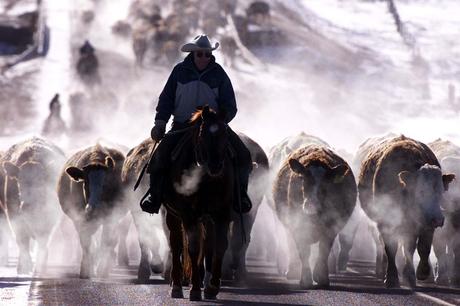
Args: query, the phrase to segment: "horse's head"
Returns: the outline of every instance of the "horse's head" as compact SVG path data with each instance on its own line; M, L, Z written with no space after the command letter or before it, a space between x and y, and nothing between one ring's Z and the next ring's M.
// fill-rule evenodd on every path
M218 113L206 106L202 109L197 111L193 116L191 121L198 127L194 140L196 160L197 164L203 167L208 174L213 177L221 175L223 171L228 143L227 125L225 121L225 114L221 112Z

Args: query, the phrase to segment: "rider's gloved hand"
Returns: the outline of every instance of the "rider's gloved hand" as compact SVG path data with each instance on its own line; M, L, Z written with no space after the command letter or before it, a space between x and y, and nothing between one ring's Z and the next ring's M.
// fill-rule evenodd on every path
M165 135L166 121L162 120L156 120L154 126L151 131L151 138L156 142L160 141L164 136Z

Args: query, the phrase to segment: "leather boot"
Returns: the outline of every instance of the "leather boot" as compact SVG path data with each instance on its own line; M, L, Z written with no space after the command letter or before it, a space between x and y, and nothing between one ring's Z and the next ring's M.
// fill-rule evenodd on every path
M250 198L247 192L248 188L248 183L250 170L246 169L239 169L238 173L239 177L239 186L236 187L241 189L239 191L239 195L240 193L241 209L238 205L238 202L235 201L235 205L234 210L238 213L247 213L251 210L252 206L252 203Z
M162 203L162 183L163 179L159 175L155 175L155 177L151 174L150 182L149 195L145 199L141 201L140 205L142 210L146 212L152 214L158 214Z

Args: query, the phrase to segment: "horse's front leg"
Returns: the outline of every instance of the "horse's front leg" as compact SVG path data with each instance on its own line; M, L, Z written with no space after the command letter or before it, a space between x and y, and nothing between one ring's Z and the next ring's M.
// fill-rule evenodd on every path
M172 256L172 262L171 273L172 285L171 298L183 298L182 283L183 265L182 267L181 257L183 250L183 241L182 228L181 221L172 215L167 212L166 219L166 223L170 233L169 238L170 247Z
M228 221L219 220L215 220L214 228L215 230L215 236L213 256L212 265L212 274L211 278L204 291L205 297L207 299L216 299L218 292L219 294L222 269L222 264L224 255L228 246L228 240L227 236L229 225Z
M192 286L190 290L190 301L201 301L201 273L200 269L202 265L202 254L203 250L202 245L204 242L204 231L201 224L198 223L189 225L185 224L184 225L187 236L188 244L188 252L190 257L191 271L191 276Z

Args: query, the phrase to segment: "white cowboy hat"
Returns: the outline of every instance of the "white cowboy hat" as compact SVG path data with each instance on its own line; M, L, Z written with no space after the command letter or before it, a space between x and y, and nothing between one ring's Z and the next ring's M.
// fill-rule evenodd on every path
M215 43L214 47L212 46L210 41L206 34L202 34L195 37L192 42L184 44L181 48L182 53L183 52L191 52L201 50L205 50L212 51L218 48L219 46L219 42Z

